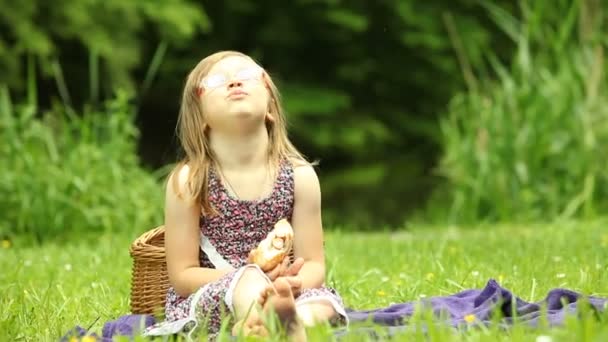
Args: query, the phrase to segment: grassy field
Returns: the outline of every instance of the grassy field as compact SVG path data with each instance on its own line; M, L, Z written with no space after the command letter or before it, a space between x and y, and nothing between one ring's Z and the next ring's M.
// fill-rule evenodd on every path
M564 287L587 294L608 297L608 231L605 220L593 222L534 225L509 225L460 229L456 227L438 228L419 227L400 232L367 234L332 231L326 238L329 283L341 293L347 306L358 309L376 308L426 297L452 294L467 288L482 288L491 277L526 301L540 301L551 288ZM131 264L128 248L132 236L103 236L93 241L62 245L50 244L34 248L21 248L17 242L4 241L0 250L0 328L1 340L56 341L75 325L90 326L99 333L104 322L128 313ZM434 331L431 340L448 341L493 341L498 340L539 341L538 336L548 336L554 341L593 341L608 340L608 314L599 318L570 319L563 328L541 328L532 330L517 325L506 331L495 328L474 329L463 332L441 329ZM312 340L328 340L329 329L324 328L311 331ZM420 333L412 332L408 339L425 339ZM355 336L350 340L362 340Z

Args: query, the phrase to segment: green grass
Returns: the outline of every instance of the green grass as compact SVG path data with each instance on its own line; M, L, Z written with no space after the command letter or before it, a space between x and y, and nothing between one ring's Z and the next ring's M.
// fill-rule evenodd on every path
M410 301L423 297L452 294L466 288L481 288L492 277L526 301L539 301L553 288L563 287L589 294L608 297L608 232L605 221L588 222L534 225L508 225L467 229L449 228L420 228L394 233L343 233L335 230L326 237L329 283L340 292L348 306L359 309L382 307L392 303ZM129 312L129 289L131 265L128 247L133 236L101 236L94 242L73 243L65 245L50 244L35 248L20 248L17 242L0 249L0 333L3 340L26 340L55 341L75 325L88 326L99 318L92 328L99 333L103 323ZM493 328L459 332L439 328L432 331L432 340L443 341L511 340L532 342L539 335L552 336L554 341L599 341L608 338L608 315L599 320L591 318L569 320L564 328L529 330L519 324L506 332ZM328 329L321 328L311 332L313 340L327 340ZM420 334L412 333L408 338L423 339Z

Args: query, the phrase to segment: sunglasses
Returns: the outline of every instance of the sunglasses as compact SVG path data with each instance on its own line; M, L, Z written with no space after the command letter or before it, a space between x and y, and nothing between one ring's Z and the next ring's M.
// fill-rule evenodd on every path
M230 80L241 81L260 80L263 74L263 70L258 67L251 67L242 69L235 73L231 79L227 74L221 73L212 74L207 76L201 81L200 86L205 89L214 89L226 85Z

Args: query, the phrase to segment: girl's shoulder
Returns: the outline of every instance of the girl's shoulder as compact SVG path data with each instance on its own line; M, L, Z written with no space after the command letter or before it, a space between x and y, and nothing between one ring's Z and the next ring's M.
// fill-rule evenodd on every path
M190 165L187 163L181 163L175 166L175 167L170 173L167 180L167 190L170 190L177 194L181 196L185 196L189 197L193 194L190 194L188 183L190 177L191 169Z
M296 184L296 188L301 187L301 185L307 186L311 184L318 183L318 177L316 171L314 167L316 163L309 162L303 159L299 158L290 158L290 164L292 168L293 175L294 181Z
M310 162L300 157L288 157L287 160L289 164L294 171L297 169L302 168L313 168L313 170L316 163L314 162Z
M190 165L187 163L181 163L177 165L176 165L169 175L169 182L172 182L180 187L180 188L186 185L187 182L190 174Z

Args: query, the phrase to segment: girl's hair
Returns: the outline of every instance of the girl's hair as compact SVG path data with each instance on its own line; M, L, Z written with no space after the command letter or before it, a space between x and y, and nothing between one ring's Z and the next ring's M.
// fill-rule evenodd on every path
M236 56L247 58L255 62L252 58L238 51L220 51L208 56L200 61L186 78L177 125L177 133L184 155L172 171L174 188L178 196L184 197L178 184L180 170L186 165L190 168L186 182L186 187L189 197L201 206L203 215L208 215L216 213L210 204L208 198L208 175L210 168L216 161L214 154L210 147L207 126L200 95L200 83L214 65L219 61L227 57ZM294 160L306 164L310 164L288 139L284 111L281 105L279 91L268 75L262 79L270 93L269 106L269 112L273 115L274 121L267 120L266 125L269 138L268 161L270 165L276 168L282 159Z

